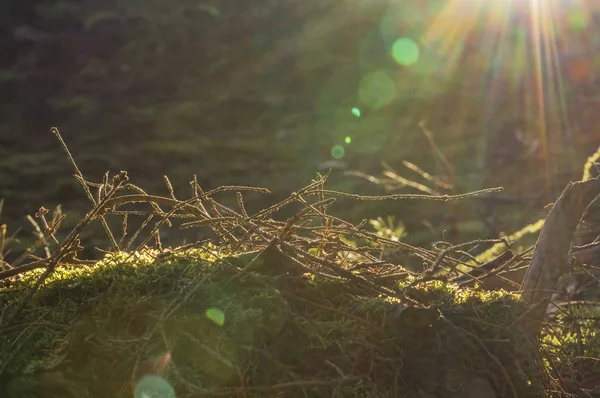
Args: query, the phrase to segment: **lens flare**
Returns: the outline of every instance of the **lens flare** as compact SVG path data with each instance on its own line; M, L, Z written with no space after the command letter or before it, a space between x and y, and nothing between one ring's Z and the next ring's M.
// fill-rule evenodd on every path
M345 156L345 152L344 148L340 145L335 145L331 150L331 154L333 158L337 160L341 159Z
M419 57L419 48L416 42L409 38L398 38L394 43L392 47L392 56L395 61L399 64L405 66L409 66L414 64L418 61Z
M223 326L225 321L225 314L221 310L217 308L212 307L206 310L206 317L219 326Z
M363 77L359 84L359 97L362 102L372 108L375 109L381 108L391 103L394 99L396 95L396 88L393 80L384 70L378 70L373 72L372 72Z
M134 391L134 398L176 398L175 390L169 382L163 378L155 375L145 375L136 384Z

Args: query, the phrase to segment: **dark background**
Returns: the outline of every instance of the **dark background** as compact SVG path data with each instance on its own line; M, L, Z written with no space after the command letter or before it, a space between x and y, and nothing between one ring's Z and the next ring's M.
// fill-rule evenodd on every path
M26 241L32 230L24 216L61 204L67 216L64 227L72 226L91 208L64 153L49 128L57 125L87 180L100 181L104 171L128 170L131 180L150 193L168 195L162 176L168 174L180 199L190 197L189 181L195 173L203 189L233 184L269 187L273 195L246 194L247 207L252 212L283 198L332 166L329 188L364 194L384 194L386 189L344 172L354 170L381 176L382 160L408 179L423 180L400 164L405 159L454 186L446 193L458 193L495 186L506 187L498 199L471 199L455 203L339 201L334 211L352 221L394 213L407 227L407 241L422 244L439 239L443 230L452 230L455 241L507 234L540 217L543 206L554 200L568 181L580 179L583 162L599 145L596 74L599 65L596 11L586 2L548 2L539 36L531 22L531 10L507 0L500 11L481 1L427 1L258 0L254 1L80 0L3 0L0 7L0 195L5 201L1 220ZM412 38L420 49L417 62L408 66L398 65L390 55L395 38ZM366 75L382 72L394 85L390 97L389 84L374 88L375 104L360 98ZM424 121L450 168L436 155L418 123ZM88 231L89 244L103 246L102 232ZM338 144L345 149L345 156L332 164L331 149ZM179 235L171 230L171 244L178 244ZM396 192L418 192L408 186ZM360 118L351 112L360 108Z

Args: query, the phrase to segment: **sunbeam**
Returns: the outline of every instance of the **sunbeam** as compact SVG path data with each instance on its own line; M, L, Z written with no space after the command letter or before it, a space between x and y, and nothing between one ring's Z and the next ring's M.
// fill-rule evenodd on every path
M468 86L482 91L484 126L488 126L498 112L509 112L508 105L524 120L529 138L537 141L538 180L543 183L543 196L548 197L557 193L552 181L571 167L573 153L571 149L578 129L578 112L578 96L591 85L600 63L595 51L600 45L600 35L592 29L598 7L597 2L532 0L519 2L511 0L493 2L470 0L450 0L440 7L429 19L419 40L421 44L446 54L460 53L459 62L447 62L444 74L458 76L462 72L467 72ZM486 130L483 135L491 134Z

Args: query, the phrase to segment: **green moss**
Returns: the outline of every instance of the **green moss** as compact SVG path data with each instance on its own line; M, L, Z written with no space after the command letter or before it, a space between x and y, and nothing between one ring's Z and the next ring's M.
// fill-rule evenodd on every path
M162 256L156 251L109 254L92 268L60 269L51 276L17 316L3 329L0 344L4 396L21 398L23 391L35 394L61 379L59 391L70 391L81 397L128 396L143 374L159 374L174 388L178 396L191 396L202 391L215 393L248 386L247 396L265 396L261 387L300 381L299 387L284 389L286 396L370 396L375 390L378 396L394 396L394 390L413 397L421 390L443 395L447 369L481 372L498 372L490 362L490 354L507 361L510 353L530 362L531 350L523 350L519 332L504 329L522 310L514 295L503 292L480 292L432 281L419 288L420 294L435 308L408 308L396 300L366 293L352 283L315 276L270 276L253 272L239 275L237 266L247 264L248 258L218 260L202 249ZM26 294L22 293L0 294L3 307L13 308ZM40 274L40 270L21 275L20 286L29 287ZM346 382L312 385L310 381L339 379L342 374L350 378ZM524 376L510 373L514 384L526 385ZM22 383L32 378L38 381L28 390ZM537 377L534 368L530 368L525 379ZM482 349L481 340L490 352Z
M584 169L582 180L583 181L590 179L594 177L594 175L599 174L594 169L595 166L597 168L598 163L600 160L600 147L599 147L594 154L590 156L587 160L585 164Z
M544 224L545 219L540 219L526 226L506 237L507 241L516 243L515 251L521 251L527 248L526 244L530 243L530 246L534 244L538 234ZM492 246L492 247L476 257L477 262L484 263L490 261L507 249L505 243L499 243Z

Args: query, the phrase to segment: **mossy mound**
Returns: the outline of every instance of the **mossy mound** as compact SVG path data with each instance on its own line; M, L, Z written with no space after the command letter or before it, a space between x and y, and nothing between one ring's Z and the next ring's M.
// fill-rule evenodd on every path
M91 268L58 269L15 315L11 316L41 273L41 269L21 275L19 282L2 289L0 296L4 320L0 341L0 397L202 397L206 396L285 397L469 397L538 396L542 373L536 363L537 350L512 324L524 310L514 295L504 292L484 292L459 288L439 282L424 283L415 293L426 306L415 308L370 292L347 280L288 272L262 264L250 271L242 269L253 255L218 258L198 248L178 253L153 251L111 254ZM404 286L394 281L388 287L399 294Z

